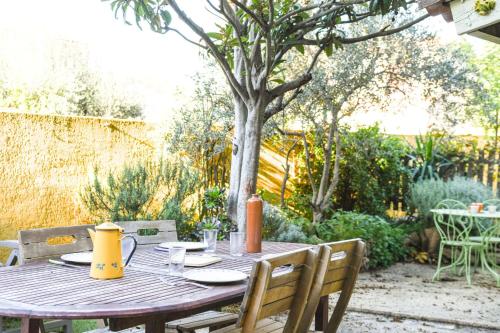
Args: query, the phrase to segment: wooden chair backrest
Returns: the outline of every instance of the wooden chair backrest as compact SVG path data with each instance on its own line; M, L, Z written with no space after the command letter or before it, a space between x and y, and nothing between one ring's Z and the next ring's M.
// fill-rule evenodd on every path
M95 225L82 225L80 226L59 227L49 228L25 230L18 231L19 251L19 260L20 264L24 264L33 261L47 260L53 258L58 258L62 255L68 253L92 251L93 245L89 233L87 229L95 229Z
M289 310L290 312L283 333L290 333L298 332L300 322L304 312L310 289L313 283L315 273L318 267L318 252L311 249L303 249L266 258L256 262L253 267L248 286L240 311L240 317L237 326L242 328L243 333L254 333L257 322L262 319Z
M136 240L139 246L149 245L153 245L169 241L177 241L177 237L176 224L174 220L157 220L155 221L119 221L114 223L120 226L124 229L124 235L129 235L133 236ZM154 230L158 232L153 235L140 235L140 230Z
M317 287L313 287L319 285L317 281L313 282L313 286L310 293L308 302L299 331L302 332L307 332L313 320L320 297L327 296L332 293L341 292L332 315L324 332L327 333L332 333L336 332L344 314L352 294L359 271L362 264L365 251L365 243L359 239L350 240L321 244L318 251L318 258L327 262L327 267L322 277L320 270L314 278L323 282ZM328 253L327 249L331 250Z

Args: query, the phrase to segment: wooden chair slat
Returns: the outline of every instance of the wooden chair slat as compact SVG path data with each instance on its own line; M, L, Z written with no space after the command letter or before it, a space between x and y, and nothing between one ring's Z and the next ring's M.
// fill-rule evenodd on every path
M333 269L328 271L327 272L324 279L324 284L325 284L337 281L344 280L347 276L352 268L349 266L345 266L345 267Z
M19 252L19 260L22 265L28 262L46 260L52 258L58 258L60 255L68 253L91 251L93 247L91 239L89 234L88 229L95 229L95 225L83 225L79 226L59 227L52 228L40 229L22 230L18 232ZM71 243L55 244L48 244L49 240L67 236L74 238Z
M40 243L22 244L22 249L25 260L38 259L36 258L48 257L48 258L64 254L76 252L84 252L91 251L93 247L92 242L90 238L86 239L81 239L77 240L73 243L51 245L46 243Z
M344 284L344 280L340 280L342 281L337 281L329 283L324 285L321 291L321 296L326 296L337 292L342 290Z
M73 236L77 239L84 238L90 238L87 228L93 229L96 227L93 225L81 225L77 226L60 227L48 228L36 229L24 230L20 230L18 234L19 238L21 238L23 244L36 243L46 243L48 239L56 237Z
M114 222L118 225L124 229L124 234L133 236L136 240L139 246L159 244L159 243L171 241L177 241L178 238L176 230L176 224L174 220L156 220L154 221L120 221ZM143 229L149 230L153 229L157 229L158 233L154 235L139 235L139 230L145 230Z
M293 301L293 296L289 296L289 297L281 299L275 302L264 305L261 310L259 319L263 319L280 313L290 309L292 307Z
M278 287L278 286L287 284L291 282L294 282L299 280L302 273L302 267L300 267L291 272L287 274L286 274L274 276L273 277L269 284L270 289Z
M275 288L269 289L266 294L263 303L265 305L278 301L285 298L291 297L296 294L298 286L298 283L288 283L290 284L285 284Z

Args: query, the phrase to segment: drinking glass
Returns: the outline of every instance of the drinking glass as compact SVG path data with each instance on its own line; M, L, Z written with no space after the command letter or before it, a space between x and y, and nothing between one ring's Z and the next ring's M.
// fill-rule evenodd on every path
M204 238L205 252L215 252L216 250L217 235L218 231L217 229L210 229L208 230L203 230Z
M245 243L245 233L243 232L231 232L230 235L230 254L233 256L242 256L243 254Z
M185 259L186 249L183 247L172 247L169 251L169 274L172 275L177 276L181 276L183 275Z

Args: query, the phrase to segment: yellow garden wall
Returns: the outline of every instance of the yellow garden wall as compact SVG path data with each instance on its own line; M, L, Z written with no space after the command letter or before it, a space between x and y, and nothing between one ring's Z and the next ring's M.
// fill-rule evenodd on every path
M0 239L15 239L17 230L31 228L80 224L91 222L91 218L81 204L79 197L80 190L87 183L95 165L99 167L101 172L121 168L125 163L153 157L157 152L149 137L152 127L140 121L108 120L107 119L0 112Z

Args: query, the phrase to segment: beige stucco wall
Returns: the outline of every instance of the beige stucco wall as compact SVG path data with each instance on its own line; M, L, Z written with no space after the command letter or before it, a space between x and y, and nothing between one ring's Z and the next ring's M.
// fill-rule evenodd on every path
M90 222L91 218L81 204L79 194L83 186L87 183L95 165L103 172L120 168L127 162L136 162L142 159L154 157L156 151L150 136L152 128L143 122L139 121L107 120L107 119L0 112L0 239L15 239L17 230L30 228L81 224ZM0 256L5 255L5 251L0 252Z

